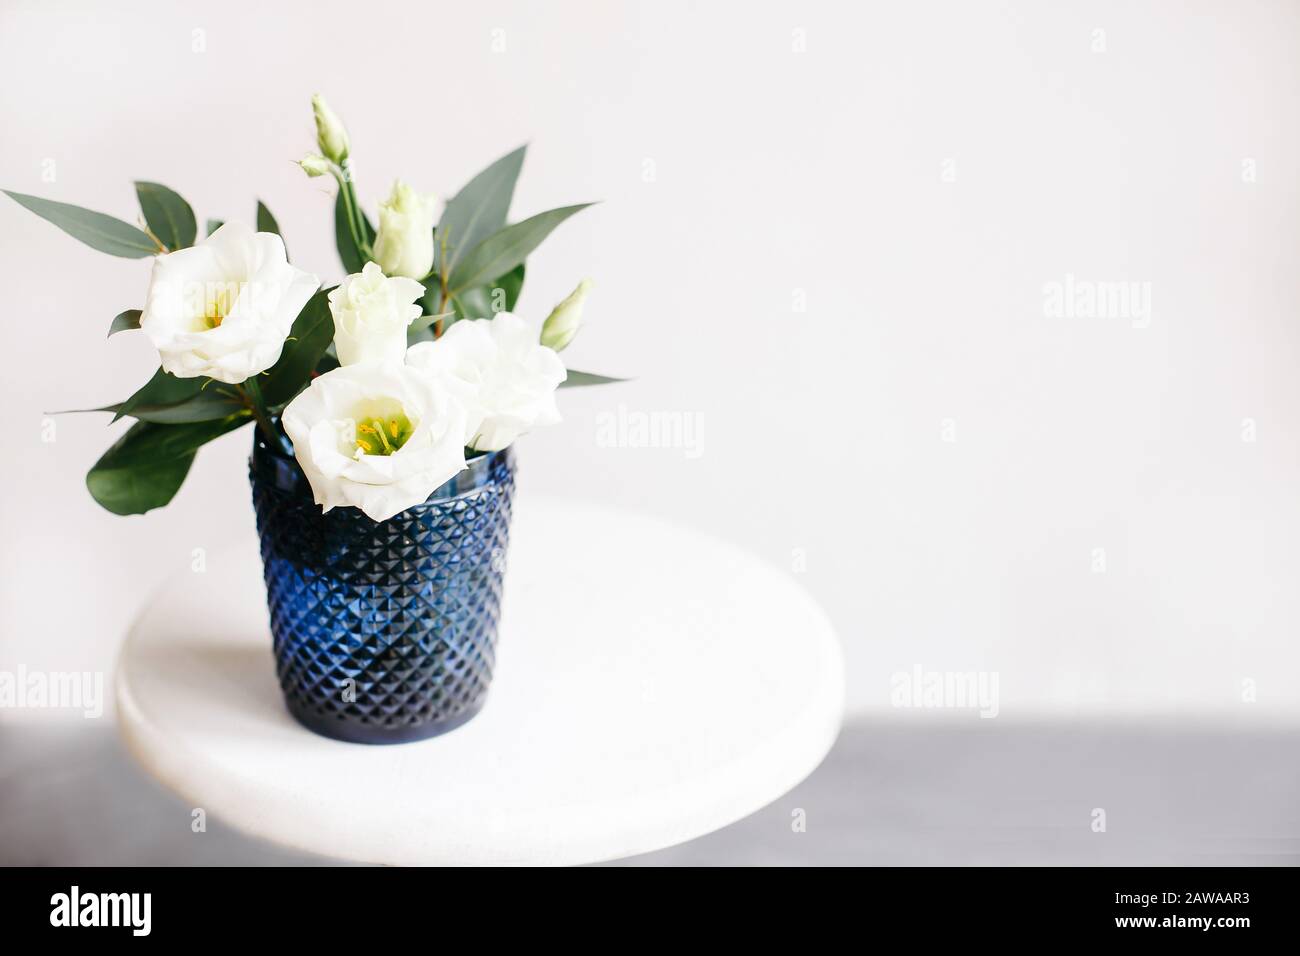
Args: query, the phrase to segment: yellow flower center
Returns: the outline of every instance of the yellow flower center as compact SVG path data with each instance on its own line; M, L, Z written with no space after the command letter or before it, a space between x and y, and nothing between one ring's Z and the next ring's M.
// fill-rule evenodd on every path
M234 300L238 297L239 287L232 288L227 285L223 285L207 297L201 319L203 327L210 330L219 327L232 308Z
M356 424L355 447L357 452L369 455L392 455L404 445L415 429L400 403L392 400L383 400L370 403L355 418Z

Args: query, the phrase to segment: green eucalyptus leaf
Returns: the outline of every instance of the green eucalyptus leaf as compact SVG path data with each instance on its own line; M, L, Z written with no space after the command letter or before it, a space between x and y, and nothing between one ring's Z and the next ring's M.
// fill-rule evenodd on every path
M294 322L280 358L261 382L262 393L268 406L277 406L288 402L305 386L332 342L334 333L333 318L328 305L328 294L333 288L318 290L303 308Z
M560 388L573 387L581 387L630 381L625 379L606 376L569 369L565 380L560 384Z
M458 318L478 318L489 317L499 311L513 311L520 295L525 276L525 265L521 263L509 272L489 284L470 290L464 290L455 298L449 297L447 304L442 301L440 286L436 275L423 280L427 291L419 301L425 311L425 316L444 319L446 325ZM455 303L458 299L462 306L458 311ZM445 305L451 308L439 308ZM498 288L501 294L498 298Z
M501 277L523 263L527 256L561 223L571 216L593 204L587 203L547 211L515 224L506 227L481 241L460 260L450 274L449 287L453 295L458 295L463 290L486 284L496 277Z
M73 237L99 251L124 258L143 258L160 252L157 245L144 231L113 217L69 204L5 190L3 191L21 205L55 225Z
M93 498L108 511L120 515L142 514L169 503L181 486L195 457L194 451L174 458L159 460L150 467L139 465L120 466L115 463L116 444L96 464L86 476L86 485ZM124 438L140 440L147 436L134 429L173 427L136 423Z
M206 379L198 377L190 378L179 378L166 372L160 367L146 384L123 402L114 407L114 422L122 417L133 414L133 410L138 406L161 406L174 405L199 394Z
M436 272L421 281L425 288L425 293L418 301L425 314L438 314L444 305L441 294L440 280Z
M514 312L524 283L526 268L525 263L521 263L504 276L495 281L491 286L502 288L505 294L504 311Z
M408 326L407 335L407 343L408 347L423 341L431 341L435 339L433 328L435 323L441 322L444 330L448 324L455 320L455 312L449 311L437 314L428 314L418 317Z
M423 280L426 290L425 294L419 301L426 314L416 319L408 329L408 346L423 341L435 340L433 322L441 321L440 331L444 331L454 322L462 318L490 317L493 313L493 295L497 287L501 287L504 294L504 304L500 308L507 311L513 309L523 282L524 266L520 266L489 286L463 291L459 297L449 296L444 301L436 274Z
M356 246L349 229L343 191L340 189L336 198L335 209L335 228L336 244L342 264L347 274L359 273L366 263L367 259ZM363 211L361 215L367 243L373 246L375 230Z
M168 249L173 251L193 245L197 232L197 224L192 208L180 195L167 187L157 183L137 181L135 185L139 202L146 221L154 234Z
M513 312L521 292L525 276L526 266L522 263L484 287L486 291L491 314L500 311ZM498 289L500 293L500 299L498 303Z
M416 331L421 331L430 327L437 321L448 318L455 313L447 312L435 315L424 315L417 318L410 324L409 329Z
M486 318L491 314L486 298L481 294L481 290L467 290L461 296L451 296L448 303L453 311L453 318L443 323L443 329L453 322L468 319Z
M123 412L124 402L99 408L70 410L74 412L115 412L115 419L125 414L138 420L167 424L174 424L205 421L220 419L246 410L246 405L240 397L225 389L229 388L213 382L208 388L189 398L174 404L139 403Z
M453 299L458 318L477 319L490 318L498 312L505 311L513 311L523 284L525 267L522 263L490 284L458 292Z
M142 314L141 310L127 310L118 314L112 321L108 334L110 337L117 332L136 329L140 329L140 321Z
M318 361L314 371L317 376L322 375L341 366L336 353L332 345Z
M233 415L216 421L169 425L138 421L103 455L87 474L86 483L89 491L101 506L118 515L141 514L168 503L179 489L200 446L250 421L247 415Z
M280 229L276 220L264 203L259 200L257 204L256 221L256 231L273 233L277 235L281 235Z
M525 267L522 263L508 273L489 284L461 291L452 298L452 304L457 314L457 319L481 319L490 318L500 311L514 311L523 283Z
M207 219L205 230L205 235L210 236L221 227L225 223L221 220L215 219Z
M527 147L525 145L502 157L477 175L446 204L435 233L435 272L449 274L463 254L504 226ZM443 236L447 239L447 256L444 264L441 249Z

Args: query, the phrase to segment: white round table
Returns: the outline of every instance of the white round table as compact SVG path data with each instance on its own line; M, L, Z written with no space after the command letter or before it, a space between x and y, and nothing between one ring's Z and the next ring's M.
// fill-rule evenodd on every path
M838 735L843 707L843 666L838 642L825 615L794 580L733 546L650 517L570 502L520 497L512 531L496 676L484 710L461 728L431 740L385 747L345 743L319 737L296 724L284 708L274 672L260 564L254 539L210 556L204 574L185 570L156 592L124 644L117 671L118 720L127 746L150 773L197 808L252 834L295 848L357 861L393 864L577 864L625 857L690 840L743 818L789 791L818 765Z

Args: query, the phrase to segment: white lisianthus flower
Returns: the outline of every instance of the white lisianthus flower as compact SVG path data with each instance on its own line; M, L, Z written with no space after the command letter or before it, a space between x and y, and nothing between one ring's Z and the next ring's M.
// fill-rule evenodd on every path
M386 277L378 265L370 262L358 273L349 276L327 296L335 327L334 339L340 365L381 362L401 363L407 347L407 327L422 314L422 308L414 302L426 291L418 281L404 277Z
M427 499L440 486L464 468L465 410L433 380L406 366L391 363L344 366L319 376L284 409L282 420L297 459L311 485L316 503L326 511L342 506L358 507L375 521L383 521Z
M437 210L436 197L420 195L411 187L398 179L388 200L380 204L379 213L380 222L373 248L374 257L386 275L423 279L432 271L434 256L433 232Z
M156 258L140 326L160 354L163 369L180 378L207 376L227 384L238 384L272 366L278 360L295 318L320 285L316 276L289 265L282 238L272 233L256 233L242 223L226 223L197 245Z
M407 352L407 365L420 370L452 392L465 406L468 413L465 445L482 452L502 449L533 428L561 421L554 392L568 374L556 351L539 344L540 324L503 311L490 319L457 321L437 341L414 344Z

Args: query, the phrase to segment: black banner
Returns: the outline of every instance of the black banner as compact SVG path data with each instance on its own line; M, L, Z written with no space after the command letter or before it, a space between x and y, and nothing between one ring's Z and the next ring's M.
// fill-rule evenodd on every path
M427 871L384 868L243 869L10 869L0 870L0 913L8 940L76 935L82 943L106 939L217 943L257 940L356 942L359 946L389 933L420 935L426 922L455 918L463 927L534 924L547 933L593 930L592 920L631 920L618 933L679 931L702 921L738 932L836 928L851 931L857 939L890 938L902 932L930 942L949 939L980 943L1108 938L1178 946L1202 938L1222 945L1285 934L1294 922L1294 872L1288 869L1179 868L1035 869L825 869L796 875L730 868L725 873L657 870L655 875L601 872L583 868L552 874Z

